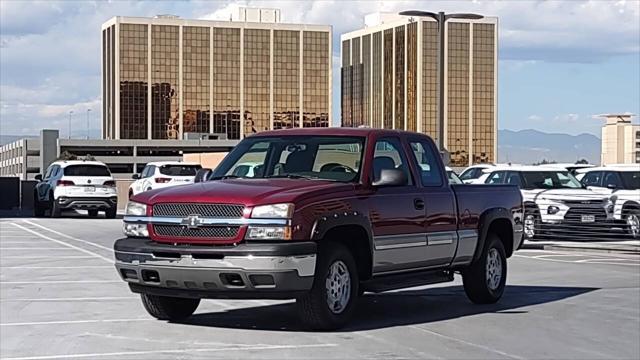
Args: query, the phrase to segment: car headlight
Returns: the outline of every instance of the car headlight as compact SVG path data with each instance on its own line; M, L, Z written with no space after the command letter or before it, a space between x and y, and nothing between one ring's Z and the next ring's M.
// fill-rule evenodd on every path
M146 216L147 212L147 205L145 204L129 201L126 206L125 213L125 215L130 216Z
M277 204L257 206L253 208L251 216L253 218L264 218L268 219L281 218L291 218L294 208L293 204L287 203Z
M291 228L288 226L249 226L246 233L245 238L247 240L291 240Z
M547 210L548 214L551 215L557 214L560 210L561 209L557 206L549 206Z
M123 226L123 232L126 236L131 237L149 237L148 228L147 229L147 224L133 223L124 223Z

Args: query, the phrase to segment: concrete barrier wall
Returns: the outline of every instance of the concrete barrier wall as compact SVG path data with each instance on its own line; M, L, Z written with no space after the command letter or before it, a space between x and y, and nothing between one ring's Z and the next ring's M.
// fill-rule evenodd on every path
M20 208L20 177L0 177L0 210L14 210Z
M133 180L129 179L116 179L116 187L118 198L118 210L124 210L126 206L128 199L128 191L129 187Z

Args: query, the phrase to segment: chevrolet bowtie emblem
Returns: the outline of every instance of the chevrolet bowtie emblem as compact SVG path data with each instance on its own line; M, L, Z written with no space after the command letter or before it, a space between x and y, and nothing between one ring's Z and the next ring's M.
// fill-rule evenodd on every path
M190 229L195 229L199 228L202 224L202 220L199 215L195 214L193 214L181 220L181 225L185 226Z

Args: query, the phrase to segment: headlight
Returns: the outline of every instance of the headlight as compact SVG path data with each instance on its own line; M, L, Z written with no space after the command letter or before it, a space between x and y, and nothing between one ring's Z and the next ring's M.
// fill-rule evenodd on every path
M147 224L129 223L124 223L123 227L123 231L126 236L131 237L149 237L147 226Z
M547 211L549 215L553 215L559 212L560 211L559 207L555 206L549 206L547 210Z
M246 240L291 240L291 228L288 226L250 226L247 230L245 237Z
M146 216L147 212L147 205L145 204L129 201L127 204L125 211L125 215L136 216Z
M293 204L286 203L282 204L278 204L258 206L254 207L252 213L251 218L266 218L270 219L277 218L289 218L292 216L294 207Z

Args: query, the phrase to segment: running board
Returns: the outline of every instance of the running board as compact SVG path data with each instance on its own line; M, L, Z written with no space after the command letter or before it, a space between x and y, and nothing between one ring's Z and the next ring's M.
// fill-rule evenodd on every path
M377 293L387 291L413 287L426 285L454 281L454 275L453 271L445 270L431 270L429 271L416 271L404 273L387 275L376 276L369 280L365 281L360 284L361 288L365 291Z

